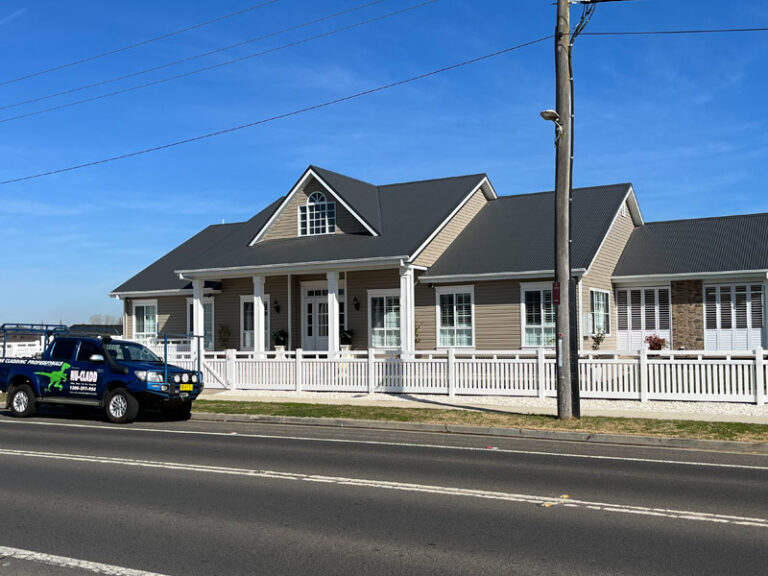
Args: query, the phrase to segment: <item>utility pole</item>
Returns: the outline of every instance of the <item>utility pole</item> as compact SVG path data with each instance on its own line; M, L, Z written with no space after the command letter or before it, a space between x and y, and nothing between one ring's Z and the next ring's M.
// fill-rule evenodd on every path
M570 224L571 149L571 105L570 60L570 33L569 0L558 0L555 42L557 130L556 151L555 218L555 285L553 289L553 297L556 310L555 326L556 338L556 359L558 418L562 420L570 420L573 416L571 381L571 307Z

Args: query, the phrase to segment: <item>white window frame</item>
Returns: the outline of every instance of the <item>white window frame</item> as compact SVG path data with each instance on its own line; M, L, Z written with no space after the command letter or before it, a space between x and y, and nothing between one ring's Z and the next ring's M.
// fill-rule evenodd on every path
M436 287L435 291L436 313L436 345L437 349L459 348L468 349L475 349L475 326L476 322L475 307L474 285L462 285L460 286L444 286ZM469 292L470 296L471 324L471 343L468 345L444 345L440 344L441 329L443 328L441 324L442 317L441 315L440 296L449 294L454 296L454 317L456 308L455 298L456 294L464 294ZM453 326L455 341L455 332L459 327ZM445 327L447 329L452 327Z
M526 344L526 312L525 293L528 291L541 291L548 290L553 293L553 287L552 282L534 282L530 283L521 283L520 285L521 335L521 348L539 348L540 346ZM544 343L543 347L552 349L556 346L554 342L551 344ZM545 326L544 323L544 317L542 311L542 332ZM554 293L553 295L553 311L556 317L556 312L554 302Z
M718 341L722 332L731 332L739 330L746 330L750 341L747 346L752 349L758 346L763 346L766 335L766 321L768 317L766 309L766 284L759 280L736 282L702 284L702 322L705 344L707 350L707 333L716 333ZM760 332L760 343L751 342L751 336L752 332L759 329L753 326L752 317L752 287L760 287L762 314ZM746 312L747 328L737 328L735 293L736 286L746 286ZM725 287L731 294L731 328L722 328L721 305L721 292ZM716 328L707 328L707 290L711 288L716 290L715 304Z
M297 213L298 222L297 229L297 235L301 237L334 234L336 233L336 219L337 211L335 202L327 200L326 194L320 191L314 191L307 195L307 202L299 207ZM310 232L310 226L314 210L322 210L323 214L322 221L322 232ZM333 218L331 222L328 215L329 207L332 207L333 213ZM323 197L322 201L312 201L313 196L318 195ZM305 232L302 234L302 219L304 223Z
M203 349L209 351L215 350L216 342L215 319L215 311L214 298L211 296L201 298L203 305L203 328L205 331L205 313L204 308L205 304L211 304L211 347L205 347L205 338L203 338ZM188 333L194 332L191 328L192 322L190 307L194 302L194 298L188 297L186 300L186 324L185 324Z
M372 310L372 299L381 297L385 298L385 315L386 313L386 297L397 297L400 301L401 295L399 288L393 289L379 289L367 291L367 304L368 302L367 319L368 345L371 349L382 350L400 350L401 346L401 341L397 345L389 346L374 346L373 341ZM400 324L403 319L402 302L399 302ZM400 327L396 328L399 339L400 337ZM385 340L386 342L386 333Z
M239 349L243 351L253 351L253 345L246 347L245 340L246 330L244 329L245 325L244 303L248 302L252 302L255 307L254 295L240 295L240 304L239 308L240 320L240 330ZM271 299L270 294L263 294L262 299L265 311L265 317L264 321L265 325L265 349L270 350L272 345L271 334ZM253 332L252 329L246 332Z
M607 322L607 326L608 330L603 335L607 337L612 335L612 318L613 314L611 314L611 292L607 290L595 288L590 288L589 292L590 320L589 327L590 335L593 336L596 334L595 327L595 319L593 305L593 293L598 293L605 294L607 298L606 306Z
M146 300L134 300L132 303L132 336L134 340L147 340L156 339L158 334L158 325L159 315L158 300L156 299ZM155 332L142 332L143 337L139 338L137 330L136 313L136 307L146 307L149 306L154 306L155 312Z

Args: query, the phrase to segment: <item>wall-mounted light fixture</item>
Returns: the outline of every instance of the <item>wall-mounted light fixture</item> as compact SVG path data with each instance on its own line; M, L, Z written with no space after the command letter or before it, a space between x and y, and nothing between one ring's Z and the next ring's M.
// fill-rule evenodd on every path
M357 297L354 297L353 301L353 305L356 311L360 309L360 303Z
M275 301L274 300L273 307L275 313L280 313L280 307L279 302Z

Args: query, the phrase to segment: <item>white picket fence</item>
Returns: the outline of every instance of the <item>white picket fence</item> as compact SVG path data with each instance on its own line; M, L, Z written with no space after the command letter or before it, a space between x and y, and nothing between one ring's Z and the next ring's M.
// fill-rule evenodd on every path
M370 393L381 392L424 394L515 396L547 398L556 397L555 357L552 351L539 349L514 351L462 351L456 350L421 352L409 356L387 355L370 351L351 351L339 353L335 358L324 352L297 351L280 353L268 352L260 360L251 353L232 350L205 353L202 365L206 387L239 390L313 391ZM733 402L766 404L768 368L763 349L753 351L714 352L696 351L601 351L597 353L582 353L579 363L581 397L599 399L664 400ZM169 361L191 369L194 365L191 353L168 353Z

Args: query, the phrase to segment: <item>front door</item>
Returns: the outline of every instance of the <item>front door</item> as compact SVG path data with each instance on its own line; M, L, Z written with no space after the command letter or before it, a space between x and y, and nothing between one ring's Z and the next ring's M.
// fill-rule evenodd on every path
M305 294L303 306L303 329L302 348L306 350L315 351L324 350L328 350L328 332L329 328L328 307L328 300L327 289L308 289Z

